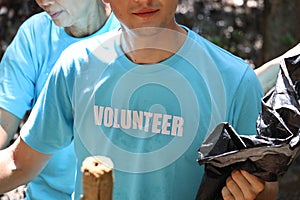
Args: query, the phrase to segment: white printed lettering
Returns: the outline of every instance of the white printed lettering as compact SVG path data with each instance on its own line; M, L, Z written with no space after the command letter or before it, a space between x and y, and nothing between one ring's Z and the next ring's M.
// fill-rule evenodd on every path
M131 112L130 110L126 110L122 109L121 112L121 127L124 129L130 129L131 127L132 120L131 119Z
M168 129L171 125L172 124L168 121L173 118L172 117L171 115L164 115L163 118L162 125L162 129L161 133L166 135L170 135L170 131Z
M114 128L120 128L120 126L118 122L118 113L119 115L118 109L115 108L114 110L113 125Z
M106 107L104 111L104 119L103 117L104 122L103 123L105 127L112 127L113 123L113 109L110 107Z
M94 106L94 117L95 125L100 126L104 126L109 128L112 127L118 129L122 128L123 129L127 129L140 130L146 133L151 132L151 133L167 135L182 137L184 129L183 131L184 120L182 117L169 115L165 114L139 111L135 111L123 109L120 110L116 108L107 107L99 106Z
M172 130L171 135L176 136L176 135L182 137L183 135L183 126L184 122L183 118L175 116L173 116Z
M157 127L161 126L161 122L162 114L156 114L156 112L153 116L152 127L152 132L155 133L160 133L161 130Z
M143 111L138 111L140 112L136 111L133 111L133 129L137 129L138 128L139 130L143 130Z
M153 114L148 112L144 112L145 119L145 123L144 130L145 132L149 132L149 128L150 124L149 126L150 122L150 118L151 118Z
M95 124L99 126L103 125L102 124L103 115L103 111L104 107L103 106L97 107L99 106L94 106L94 112Z

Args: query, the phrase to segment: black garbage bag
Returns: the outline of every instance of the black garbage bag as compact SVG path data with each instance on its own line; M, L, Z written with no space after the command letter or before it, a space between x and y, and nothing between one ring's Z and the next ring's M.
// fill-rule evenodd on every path
M222 199L221 194L221 190L225 185L226 179L234 169L242 169L268 182L277 181L279 177L285 174L295 157L300 147L300 108L299 104L300 60L300 55L284 59L280 65L280 70L275 87L267 94L262 99L262 111L258 117L257 122L257 135L239 135L230 124L225 122L218 125L201 146L199 150L198 164L205 165L205 173L201 182L196 199L199 200L213 200Z

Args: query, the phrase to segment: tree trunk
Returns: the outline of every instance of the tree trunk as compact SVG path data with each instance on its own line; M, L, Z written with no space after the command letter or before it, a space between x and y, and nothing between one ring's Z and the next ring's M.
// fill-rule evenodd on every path
M264 40L263 49L263 57L262 62L265 62L276 57L280 55L295 45L300 42L300 36L299 32L300 24L300 0L265 0L264 3L265 7L264 12L264 25L263 42Z

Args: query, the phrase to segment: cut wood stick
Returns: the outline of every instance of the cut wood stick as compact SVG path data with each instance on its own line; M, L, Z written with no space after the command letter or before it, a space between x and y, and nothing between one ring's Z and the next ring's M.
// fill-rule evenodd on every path
M88 157L83 161L81 169L82 173L83 191L83 192L84 193L80 200L112 200L113 198L113 164L110 158L102 156L90 156L92 157Z

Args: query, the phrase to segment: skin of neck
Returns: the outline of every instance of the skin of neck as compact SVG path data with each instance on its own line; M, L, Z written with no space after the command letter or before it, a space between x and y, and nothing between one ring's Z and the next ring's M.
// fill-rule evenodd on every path
M132 30L121 24L122 30L121 41L121 45L122 49L130 60L135 63L140 64L152 64L161 62L167 59L176 53L180 48L183 44L185 40L188 32L177 24L176 23L173 27L169 28L148 27L144 27L137 29Z
M111 10L109 5L107 4L103 4L102 1L98 1L96 6L91 6L88 14L86 15L88 16L82 19L84 20L80 20L71 26L67 27L65 27L65 31L71 36L79 38L85 37L93 34L96 32L104 25L108 18L111 13Z

